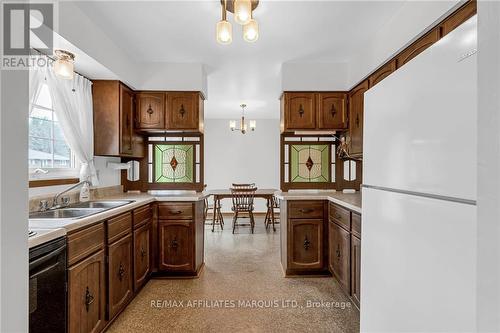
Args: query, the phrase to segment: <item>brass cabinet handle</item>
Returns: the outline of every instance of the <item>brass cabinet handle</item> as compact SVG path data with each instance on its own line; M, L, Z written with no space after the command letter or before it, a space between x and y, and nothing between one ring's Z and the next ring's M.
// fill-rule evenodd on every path
M176 238L175 238L171 241L170 246L170 247L174 249L175 250L177 250L178 246L179 246L178 242Z
M123 278L125 273L125 269L122 263L120 263L119 271L118 272L119 279L121 282Z
M337 249L336 251L337 257L339 260L341 256L340 245L337 245Z
M299 106L299 108L298 112L300 117L302 117L305 112L301 103Z
M186 112L184 108L183 104L181 104L181 109L180 107L179 114L180 112L182 119L184 116L184 115Z
M144 248L141 247L141 252L140 250L141 256L141 260L144 260L144 258L146 255L146 250L145 252Z
M85 299L85 304L86 312L89 312L90 305L95 301L94 297L89 290L89 289L88 285L86 288Z
M308 209L300 209L299 211L302 213L310 213L314 211L315 210L310 208Z
M170 213L174 215L178 215L182 213L182 211L180 210L176 210L178 211L170 211Z
M359 127L359 114L356 114L356 119L355 121L356 127L360 128Z
M307 235L304 240L303 246L305 250L308 250L311 244L312 243L308 240Z
M330 112L333 118L334 118L337 112L335 109L334 103L333 105L332 103Z
M146 112L151 116L154 112L152 108L151 109L151 104L149 104L149 106Z

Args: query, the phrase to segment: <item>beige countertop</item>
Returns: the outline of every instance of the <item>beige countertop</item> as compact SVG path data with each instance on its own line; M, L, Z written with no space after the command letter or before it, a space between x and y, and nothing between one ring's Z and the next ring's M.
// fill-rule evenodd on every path
M361 192L358 191L354 193L347 193L334 191L314 190L307 190L301 191L297 190L295 191L285 192L279 191L275 193L276 197L281 200L327 200L334 203L356 212L361 214L362 200Z
M74 231L83 227L91 225L117 215L121 213L126 212L151 202L160 201L194 202L197 201L202 200L208 195L202 192L200 193L188 191L180 191L164 192L156 191L158 192L144 193L123 193L118 195L114 195L101 198L98 200L135 200L128 204L85 217L76 219L29 219L29 228L34 229L50 229L63 228L68 232Z

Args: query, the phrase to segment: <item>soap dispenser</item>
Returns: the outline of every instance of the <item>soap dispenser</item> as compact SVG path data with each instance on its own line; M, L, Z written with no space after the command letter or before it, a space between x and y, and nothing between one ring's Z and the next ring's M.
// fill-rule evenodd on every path
M90 187L88 182L85 182L82 187L80 191L79 201L82 202L86 202L90 200Z

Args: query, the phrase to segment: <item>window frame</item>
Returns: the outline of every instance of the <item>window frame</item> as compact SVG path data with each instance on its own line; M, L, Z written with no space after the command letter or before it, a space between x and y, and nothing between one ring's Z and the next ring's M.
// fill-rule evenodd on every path
M49 186L74 183L76 178L78 180L81 163L70 148L70 163L71 167L65 168L55 168L33 167L29 167L29 187ZM52 112L52 116L54 116L55 112L54 108L49 108L45 106L37 104L36 101L30 104L30 111L28 121L32 118L31 115L32 110L36 108L42 110ZM60 141L54 138L54 117L50 120L52 128L51 131L51 136L49 139L45 138L40 138L43 139L50 140L52 145L52 154L54 154L54 141ZM37 172L37 170L43 170L47 173ZM41 85L39 92L37 92L37 96L43 88ZM45 82L45 84L49 90L51 88ZM29 133L28 135L28 140L32 137ZM68 143L64 140L65 144L69 147ZM28 164L29 162L29 153L28 155Z

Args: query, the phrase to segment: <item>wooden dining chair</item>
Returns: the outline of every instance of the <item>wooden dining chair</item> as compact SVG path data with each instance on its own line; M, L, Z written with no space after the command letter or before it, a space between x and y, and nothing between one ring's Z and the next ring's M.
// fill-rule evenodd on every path
M247 188L231 188L232 200L232 209L234 213L233 220L233 228L232 232L234 233L237 226L250 226L252 234L254 232L255 222L253 213L254 207L253 203L254 199L255 191L258 189L255 187L249 187ZM237 224L238 218L249 218L250 222L249 224Z
M274 231L276 231L275 225L280 223L279 222L279 218L276 217L279 216L279 208L280 210L279 200L274 196L272 196L271 199L268 199L266 204L267 206L267 210L264 222L266 230L268 229L270 224L272 224L273 230Z
M209 202L208 198L205 198L205 207L204 214L205 224L210 225L212 225L212 231L213 233L215 229L215 225L219 225L222 231L224 227L224 221L223 216L221 212L221 204L220 199L218 199L214 197L214 199L213 204ZM215 220L213 217L209 219L208 218L208 214L211 210L213 215L214 213L215 215Z

